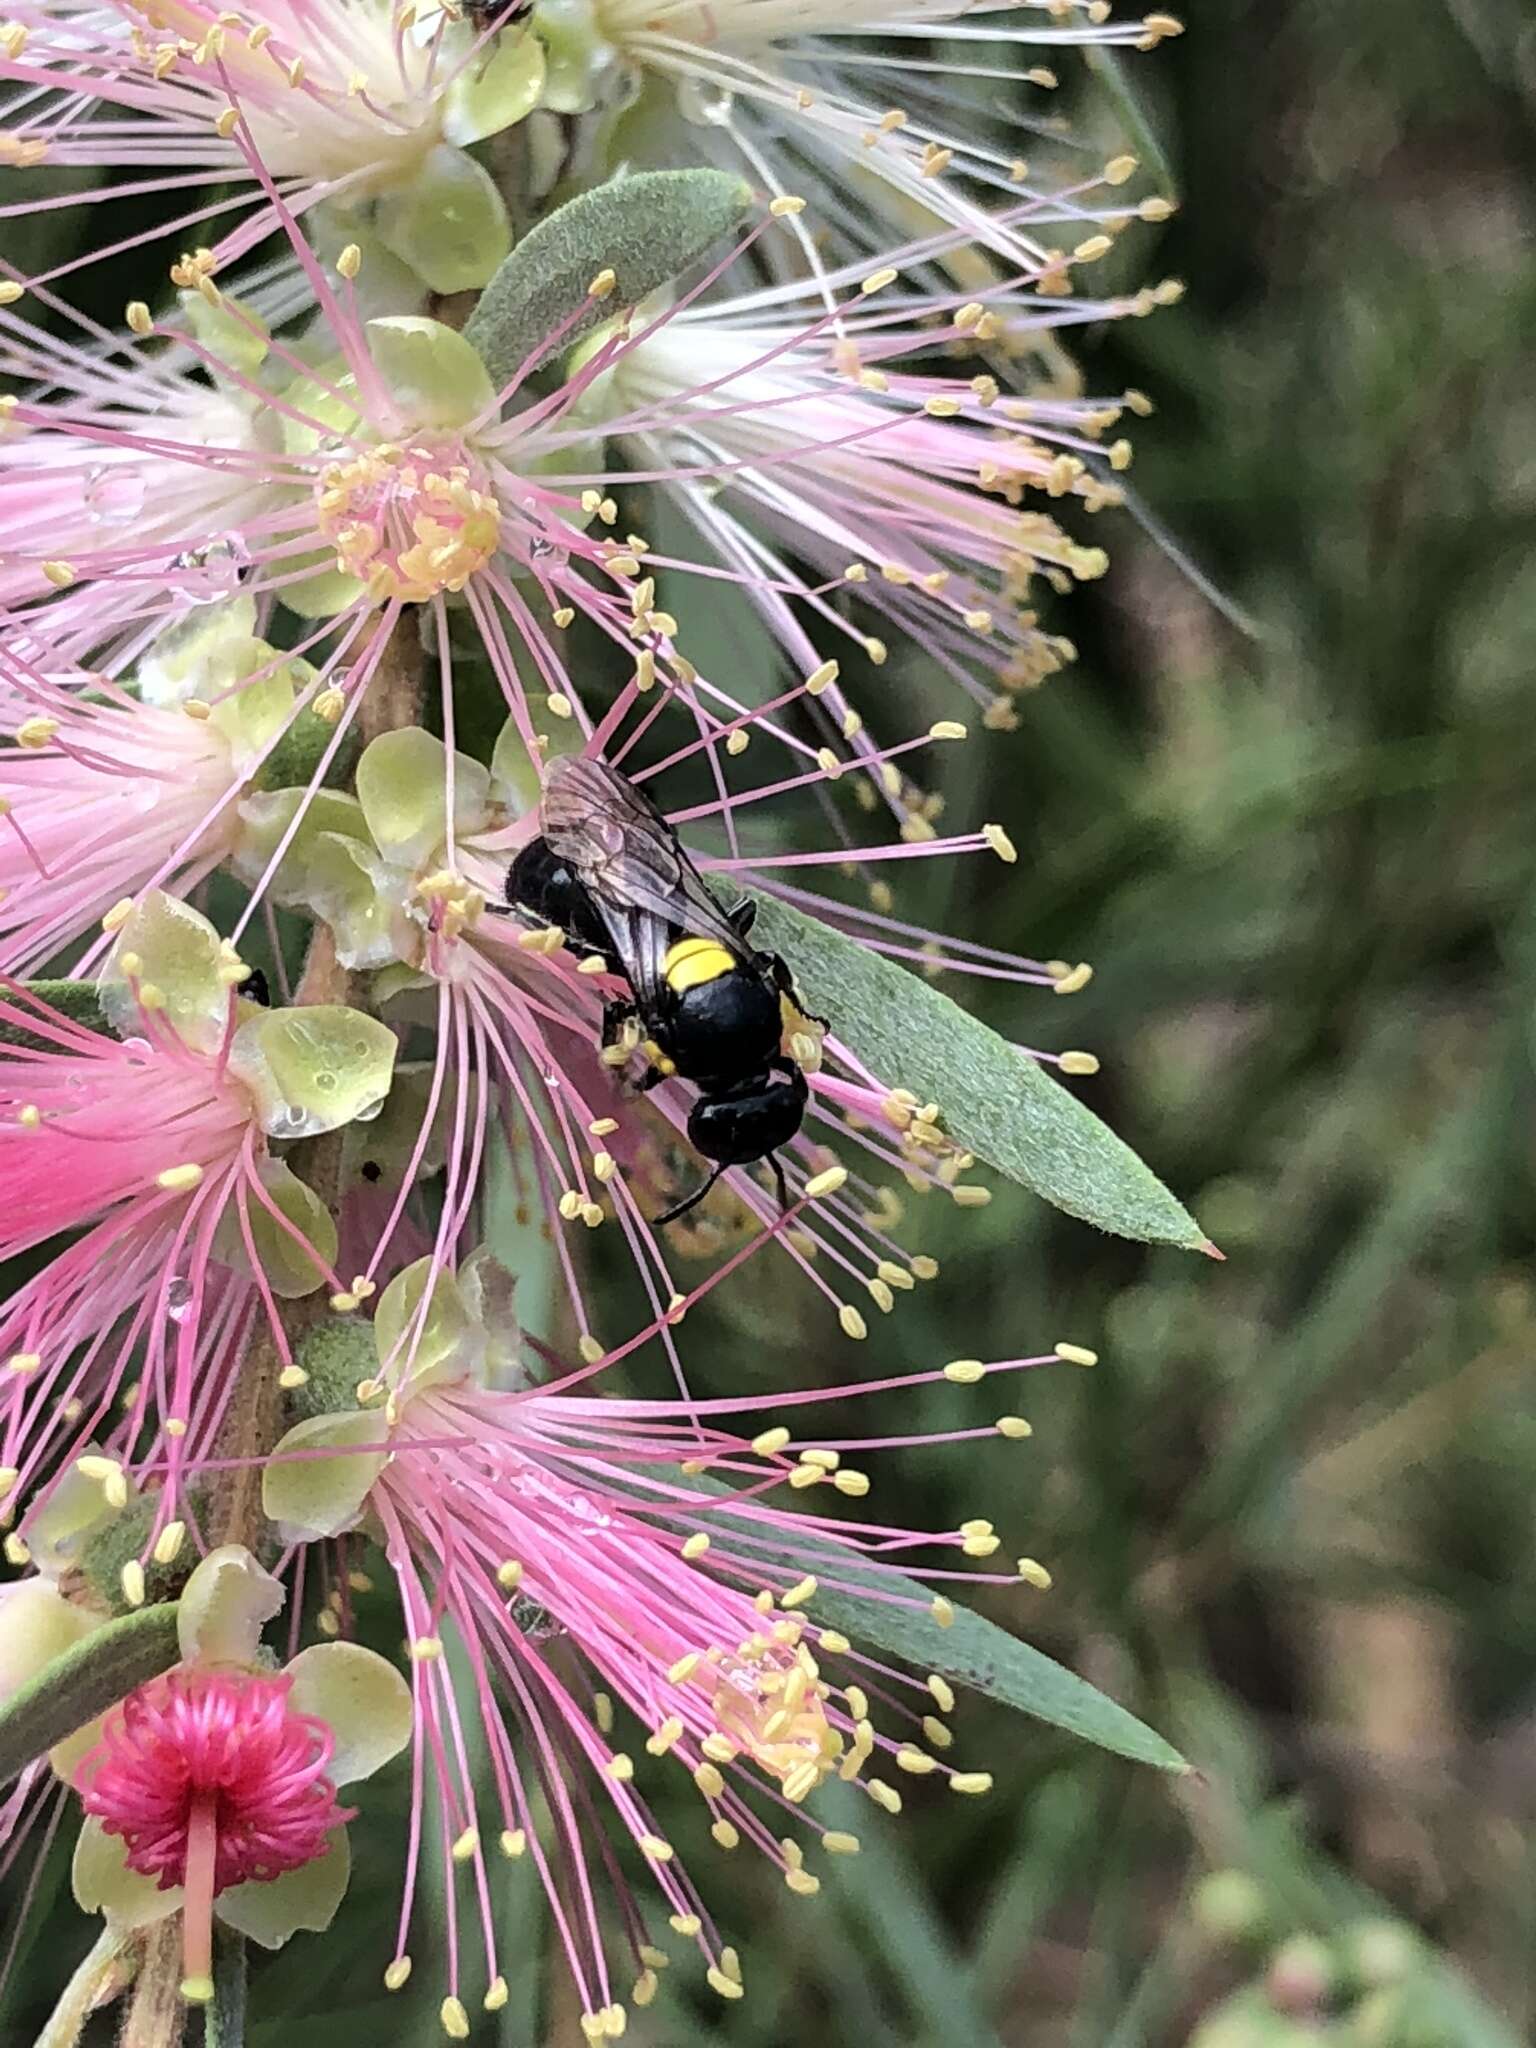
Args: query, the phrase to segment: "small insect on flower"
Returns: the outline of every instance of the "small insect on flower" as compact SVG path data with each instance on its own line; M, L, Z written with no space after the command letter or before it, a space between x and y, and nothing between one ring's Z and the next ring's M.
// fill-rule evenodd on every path
M808 1096L804 1072L779 1051L788 1004L804 1015L786 962L748 943L757 907L749 898L724 911L668 824L647 797L618 770L592 757L564 757L551 763L541 805L542 833L520 851L507 878L507 901L549 924L628 982L634 999L605 1004L602 1045L626 1056L644 1026L651 1063L642 1091L675 1073L698 1084L702 1092L688 1115L688 1139L716 1168L696 1191L656 1220L666 1223L692 1210L727 1168L767 1158L774 1169L781 1206L788 1207L788 1190L776 1154L800 1129Z

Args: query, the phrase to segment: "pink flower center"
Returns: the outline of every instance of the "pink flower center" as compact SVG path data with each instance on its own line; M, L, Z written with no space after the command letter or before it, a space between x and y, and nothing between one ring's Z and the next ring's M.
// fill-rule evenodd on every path
M335 1788L325 1774L335 1743L325 1722L289 1709L287 1677L220 1673L189 1668L174 1671L131 1694L106 1718L101 1742L84 1758L76 1778L85 1809L126 1844L128 1866L167 1889L189 1882L189 1864L213 1831L212 1892L252 1879L268 1880L324 1854L329 1832L352 1816L338 1806Z
M486 567L497 548L500 522L497 503L478 464L457 450L403 449L390 444L325 469L316 495L319 531L336 550L337 567L363 580L370 598L422 602L443 591L461 591L472 575Z

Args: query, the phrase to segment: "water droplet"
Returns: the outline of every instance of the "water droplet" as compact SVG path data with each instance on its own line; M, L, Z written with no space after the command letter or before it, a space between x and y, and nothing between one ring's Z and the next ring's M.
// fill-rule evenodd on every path
M334 1090L338 1083L338 1077L334 1071L328 1070L318 1070L314 1076L314 1086L322 1092L329 1092Z
M88 516L94 523L111 525L128 524L139 516L145 501L145 480L142 472L135 464L119 463L94 465L86 474L83 497Z
M678 106L685 119L696 124L726 126L730 124L734 107L734 94L728 89L708 81L689 79L679 85L677 93Z
M568 565L570 558L569 548L557 544L541 531L535 534L529 543L527 552L530 566L547 572L562 572Z
M172 1277L166 1288L166 1313L172 1321L179 1323L184 1320L191 1307L194 1291L192 1284L185 1276L177 1275Z
M238 589L242 572L250 563L251 555L248 545L238 535L228 535L205 546L178 554L171 565L179 574L177 586L184 596L197 605L211 604L229 597Z

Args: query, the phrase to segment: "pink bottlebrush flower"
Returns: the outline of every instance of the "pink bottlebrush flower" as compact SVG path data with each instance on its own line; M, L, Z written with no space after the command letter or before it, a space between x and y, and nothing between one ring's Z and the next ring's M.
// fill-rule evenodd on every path
M123 1465L167 1447L173 1469L150 1540L178 1513L175 1469L217 1434L247 1342L265 1315L285 1364L289 1357L274 1300L342 1284L333 1267L336 1231L324 1207L271 1148L270 1137L333 1129L379 1102L388 1089L396 1041L379 1022L340 1007L268 1012L236 995L248 969L195 911L154 894L111 919L119 941L102 989L105 1008L123 1036L80 1027L16 985L0 1001L0 1021L15 1040L0 1053L0 1257L10 1258L68 1232L73 1239L13 1294L0 1314L0 1498L27 1489L67 1449L107 1432L98 1476L109 1489L124 1489ZM136 1389L125 1410L117 1397L131 1376Z
M1064 130L1044 98L1059 82L1052 61L1083 46L1151 48L1181 26L1166 12L1115 21L1097 0L820 0L598 0L591 8L541 8L553 56L547 103L580 112L650 85L645 114L620 131L639 159L706 160L744 172L772 192L804 192L828 218L835 261L880 247L926 221L941 222L1011 259L1027 246L1005 205L1035 181L1019 152L1020 135L1048 149ZM814 269L819 261L816 237L801 236L801 260ZM658 88L675 95L672 119L657 115ZM978 94L976 80L992 81L993 95Z
M276 199L230 135L230 109L237 104L276 186L295 217L338 216L417 265L425 287L445 292L483 285L510 246L511 232L502 195L466 148L522 119L537 101L545 70L542 47L521 28L502 33L513 6L473 26L448 8L420 8L408 19L384 0L258 0L238 11L189 0L18 0L0 36L0 83L5 84L0 159L21 170L95 166L118 175L85 195L94 201L184 192L189 210L110 247L123 250L165 233L218 234L218 260L228 262L259 245L276 227ZM50 195L9 205L12 214L59 202ZM38 282L51 284L76 266L66 261ZM94 240L93 261L111 240L105 228ZM452 202L455 231L443 232L443 210Z
M657 1898L675 1934L698 1951L720 1996L740 1995L733 1955L646 1803L645 1780L681 1766L694 1780L721 1848L750 1844L800 1893L818 1889L805 1846L850 1854L858 1843L815 1820L815 1790L835 1773L890 1812L902 1805L893 1775L936 1775L960 1793L985 1791L990 1778L955 1768L943 1719L955 1702L943 1679L910 1674L814 1615L818 1596L952 1618L946 1594L916 1588L893 1569L921 1551L940 1559L933 1583L1048 1584L1031 1559L1005 1574L968 1569L1001 1546L983 1517L932 1535L874 1521L852 1525L810 1506L818 1494L863 1497L871 1481L850 1457L879 1443L803 1436L793 1425L816 1391L757 1399L751 1439L718 1420L743 1400L682 1404L582 1395L581 1372L548 1386L496 1392L466 1363L515 1342L504 1316L487 1331L469 1293L416 1272L383 1296L375 1328L386 1406L318 1417L293 1429L265 1468L264 1503L290 1540L331 1536L363 1518L381 1538L404 1602L417 1714L413 1814L397 1952L384 1977L393 1990L410 1974L413 1903L424 1857L441 1859L448 1888L445 2029L457 2039L467 2026L461 1948L470 1915L481 1922L489 2010L505 2000L492 1907L495 1855L534 1858L595 2039L619 2030L612 1940L596 1877L618 1890L637 2003L648 2003L662 1961L646 1921ZM974 1382L1047 1362L1032 1358L841 1387L839 1399L940 1381ZM1007 1414L993 1423L895 1443L1028 1436L1024 1420ZM463 1741L471 1724L489 1745L493 1795L478 1794ZM633 1842L645 1879L634 1884L611 1838ZM457 1689L442 1652L456 1638L468 1682ZM780 1489L807 1496L806 1510L791 1510Z
M189 893L229 857L239 836L239 798L293 721L296 701L290 660L249 635L252 609L235 603L198 616L139 669L136 697L105 678L0 648L0 698L18 743L0 758L0 971L35 974L94 927L114 905L160 885ZM104 944L98 929L85 961L101 953Z
M1124 402L1003 396L990 372L966 381L906 367L916 348L1026 347L1064 321L1146 310L1168 291L1109 301L1040 300L1044 259L986 288L981 299L938 301L945 324L916 327L921 301L899 296L884 313L871 291L954 250L953 233L906 242L877 274L848 269L823 280L815 307L778 292L691 310L710 278L678 302L632 316L582 348L553 392L532 397L526 377L559 330L498 390L465 338L421 317L360 318L351 263L338 280L316 263L285 206L281 217L318 298L336 354L319 366L299 357L197 266L182 325L157 326L143 307L102 401L95 364L0 310L18 373L36 378L40 396L15 404L0 470L19 513L0 579L22 648L35 630L61 659L124 676L164 631L237 584L263 632L286 610L308 622L298 647L341 705L338 746L404 606L422 606L445 683L454 662L455 620L471 627L530 749L532 689L588 731L601 713L561 645L577 616L687 706L725 721L752 707L686 658L656 580L673 571L742 588L770 627L790 674L818 672L828 634L879 664L887 644L845 620L833 598L859 582L885 623L911 636L986 704L995 681L1035 681L1064 655L1027 610L1030 581L1100 573L1103 558L1020 504L1026 491L1110 504L1127 448L1097 449ZM617 528L614 479L666 488L682 505L703 545L680 560ZM127 530L104 525L92 495L105 468L114 493L148 508ZM867 756L845 702L834 695L832 735ZM761 220L744 247L797 217ZM606 436L632 467L605 467Z

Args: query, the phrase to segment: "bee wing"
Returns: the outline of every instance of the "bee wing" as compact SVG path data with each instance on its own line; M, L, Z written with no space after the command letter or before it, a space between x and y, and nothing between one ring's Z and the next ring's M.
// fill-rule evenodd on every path
M548 770L542 799L542 826L548 845L575 868L603 912L637 995L643 980L654 986L668 941L665 931L643 943L633 912L715 941L738 959L750 958L751 949L725 915L671 829L647 797L620 772L595 758L557 757ZM655 963L644 957L650 949L658 952Z

